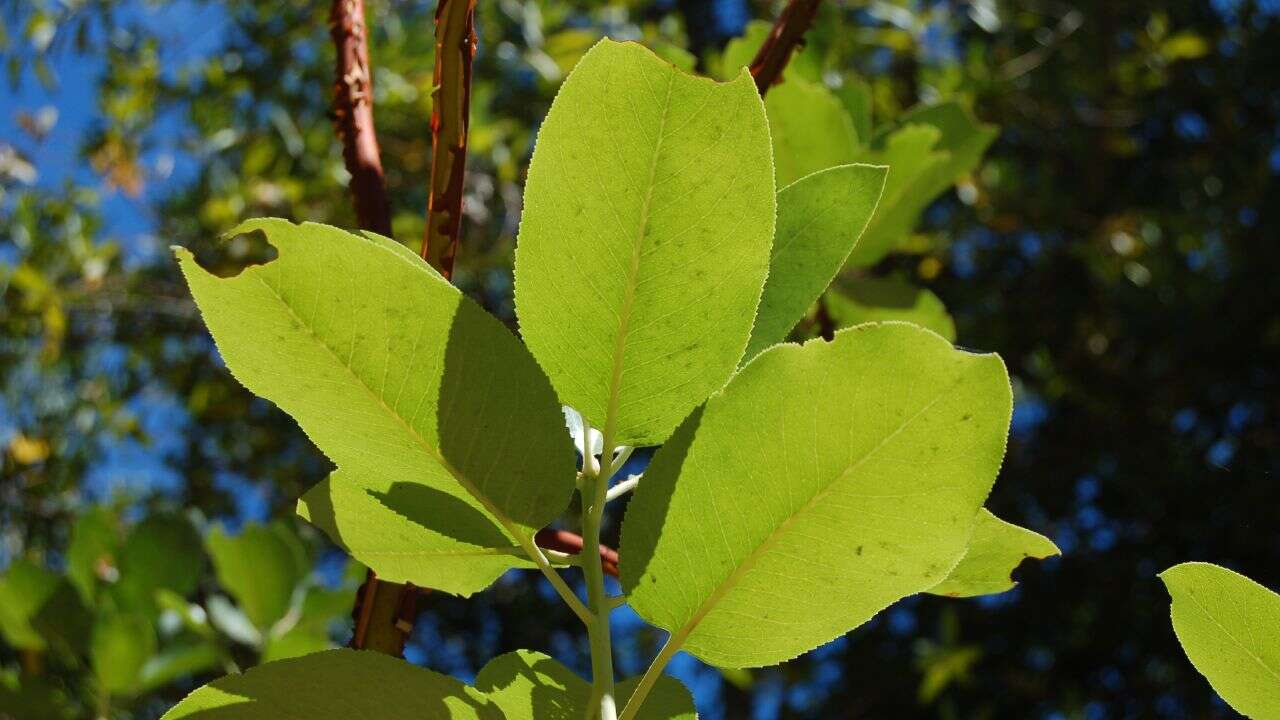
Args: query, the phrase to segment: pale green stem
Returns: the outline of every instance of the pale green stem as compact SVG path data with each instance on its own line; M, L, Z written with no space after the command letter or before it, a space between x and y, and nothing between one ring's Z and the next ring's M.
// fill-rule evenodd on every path
M641 476L635 475L625 480L621 481L613 487L608 490L606 497L606 502L611 501L633 490L637 485Z
M534 562L561 597L580 620L589 628L596 622L592 613L581 601L554 568L542 550L534 542L532 538L522 533L513 533L525 551L526 555Z
M617 464L605 458L612 458L613 448L610 438L605 438L601 467L591 466L595 477L589 477L583 486L590 488L590 498L584 498L583 525L584 561L582 565L587 585L588 602L595 621L588 628L592 659L592 693L586 716L587 720L597 717L601 720L617 720L617 709L614 694L614 677L609 619L611 601L605 591L603 570L595 555L600 542L600 533L606 499L608 480ZM584 421L584 437L589 436L590 429Z
M633 720L638 712L641 705L669 662L683 643L672 636L666 642L643 676L632 694L618 720Z

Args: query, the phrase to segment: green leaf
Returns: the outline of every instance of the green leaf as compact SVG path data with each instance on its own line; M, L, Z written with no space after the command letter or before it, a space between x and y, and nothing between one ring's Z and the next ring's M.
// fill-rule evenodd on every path
M184 597L194 592L201 576L204 564L204 556L199 535L186 519L179 515L157 514L148 517L131 531L120 553L119 563L120 581L112 588L115 595L126 606L152 616L158 611L156 593L160 590L167 590Z
M930 291L896 279L859 278L842 280L826 294L827 311L839 327L848 327L874 321L904 321L932 330L953 343L957 337L954 322L939 298Z
M466 596L483 589L512 567L533 567L517 555L518 548L509 536L491 517L460 498L418 483L395 482L370 485L340 470L308 491L299 501L298 514L322 530L358 560L373 569L381 577Z
M770 88L765 102L773 148L777 185L782 187L819 170L856 162L859 150L859 138L851 117L835 94L824 85L789 75L786 81Z
M478 591L492 581L493 574L459 572L456 563L437 564L429 554L389 563L383 555L362 555L364 548L437 551L471 546L475 536L458 537L455 511L502 530L492 534L506 548L556 517L567 505L575 478L574 456L552 388L525 349L505 327L456 290L405 247L373 235L357 236L323 225L261 219L240 226L234 233L263 232L279 258L224 279L205 272L185 249L176 251L191 290L230 370L247 388L281 406L339 468L322 491L308 495L302 512L387 581L413 583L463 595ZM358 527L340 503L358 497ZM446 513L426 500L445 500ZM415 513L407 524L397 510ZM387 537L378 536L380 525L390 529Z
M889 175L884 195L876 214L849 262L856 266L868 266L878 261L895 248L915 227L921 214L932 201L978 165L985 151L998 135L997 127L977 122L960 104L950 102L913 109L899 117L895 124L880 132L869 147L859 154L857 161L890 166Z
M60 580L56 574L19 557L13 561L0 579L0 634L11 647L25 649L43 650L46 645L44 638L32 625L32 621L56 593Z
M295 538L281 523L268 526L252 524L245 526L238 535L229 535L220 527L216 527L207 535L206 544L220 584L237 600L247 617L262 631L266 631L289 610L297 584L307 575L308 568Z
M775 204L767 126L762 104L748 73L724 85L686 75L638 45L603 40L587 54L563 84L540 130L529 171L515 264L515 303L523 336L565 403L575 408L616 444L641 445L661 443L684 416L728 379L742 357L765 278L774 224Z
M93 628L90 644L90 659L95 674L103 688L112 694L131 694L138 688L143 667L156 650L157 642L154 628L146 616L140 613L110 613L99 618Z
M521 650L497 657L488 663L477 676L475 685L477 690L485 693L502 711L505 720L578 720L585 716L592 689L590 684L550 657L533 651ZM641 708L636 720L694 720L696 716L692 699L687 689L677 680L663 675L656 683ZM632 678L617 684L618 708L623 707L634 690L639 678Z
M272 662L301 656L331 649L333 645L327 634L320 634L304 629L296 628L280 636L267 639L262 657L262 662Z
M942 583L928 591L932 594L953 597L969 597L1002 593L1016 586L1010 574L1027 558L1042 559L1061 554L1059 548L1049 539L1035 532L1001 520L984 508L979 512L967 552L963 558Z
M1280 717L1280 595L1233 571L1209 563L1193 562L1175 566L1160 574L1172 598L1171 615L1176 635L1192 663L1209 681L1215 691L1231 706L1245 716L1259 720Z
M873 117L873 95L871 85L866 81L858 77L850 78L846 77L845 83L834 91L850 115L857 136L861 142L866 142L872 137Z
M449 718L453 720L501 720L479 693L448 677L376 652L338 649L258 666L242 674L227 676L198 689L163 716L163 720L189 719L194 720L279 720L283 718L306 718L310 720L349 720L353 718L378 718L382 720L423 720L429 718Z
M67 551L67 576L88 604L94 601L98 579L104 570L114 568L121 543L122 534L118 517L110 508L98 506L88 509L76 519Z
M222 663L222 656L216 644L204 641L180 644L148 657L139 672L138 681L138 692L151 692L183 678L202 674L219 668Z
M776 236L772 247L769 273L744 358L748 360L769 346L781 342L817 299L843 265L873 213L885 181L885 168L861 165L848 165L825 170L806 177L779 191L777 201L778 212Z
M858 161L889 166L889 172L883 196L874 217L848 262L854 266L868 266L876 263L896 247L915 227L920 214L933 198L924 196L921 188L930 183L930 178L939 176L948 159L946 153L934 150L942 136L938 129L924 125L913 125L901 129L888 136L881 146L866 149L858 155Z
M850 630L899 599L938 585L964 555L976 517L1000 468L1012 406L1011 387L999 357L961 352L934 333L904 323L863 325L838 332L833 341L776 346L756 358L688 420L656 454L632 500L622 529L622 581L632 606L645 620L672 633L672 641L716 667L754 667L781 662Z

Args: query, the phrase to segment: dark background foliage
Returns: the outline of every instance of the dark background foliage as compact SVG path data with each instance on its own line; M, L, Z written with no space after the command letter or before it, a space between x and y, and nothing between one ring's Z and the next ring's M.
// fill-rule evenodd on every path
M929 208L914 250L889 257L878 270L908 276L939 294L956 320L960 345L1001 353L1014 377L1017 408L1005 466L990 505L997 514L1054 538L1064 557L1021 569L1019 589L982 600L908 599L845 638L778 668L725 676L684 656L672 665L708 717L1199 718L1231 716L1175 644L1158 571L1185 559L1217 562L1280 589L1280 290L1276 175L1280 173L1280 4L1266 0L1140 2L1020 0L836 2L826 4L809 39L831 85L869 81L878 120L918 102L958 99L1003 131L980 168ZM294 597L348 597L360 572L290 513L294 499L328 467L288 418L238 387L224 371L163 247L187 244L213 263L243 263L251 246L216 247L212 239L239 219L265 214L354 225L327 107L332 59L322 2L0 1L0 50L9 72L0 99L0 567L11 568L0 592L0 629L14 603L16 563L73 572L72 528L96 507L130 533L148 518L177 518L203 536L278 519L305 559ZM509 265L531 137L565 71L601 33L692 51L706 63L753 18L772 19L774 4L741 0L505 0L481 3L466 221L457 282L501 316L511 319ZM244 582L223 575L199 544L182 550L201 572L182 603L209 615L214 660L104 701L90 649L51 641L37 651L0 639L0 717L155 717L196 682L273 655L272 642L236 634L215 608L246 605ZM371 1L378 125L400 240L420 238L429 158L432 2ZM539 579L513 575L471 601L431 595L407 651L410 660L469 679L490 655L519 647L543 649L586 669L577 623ZM160 608L135 609L120 590L128 551L86 569L98 584L65 614L66 621L139 613L159 629L157 652L206 645ZM658 639L622 615L619 669L640 672ZM342 641L350 630L341 601L320 608L300 648Z

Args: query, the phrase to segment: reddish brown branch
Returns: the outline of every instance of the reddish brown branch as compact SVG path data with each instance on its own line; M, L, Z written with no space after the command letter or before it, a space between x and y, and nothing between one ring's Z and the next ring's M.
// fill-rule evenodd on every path
M330 15L330 33L336 49L336 58L332 110L335 129L342 142L345 165L351 176L350 186L360 227L387 236L391 234L390 212L373 116L372 80L368 52L363 0L333 0Z
M432 138L432 160L428 211L422 256L446 278L451 276L460 238L469 120L469 107L472 76L472 62L476 48L474 17L476 0L439 0L436 11L436 53L433 80L435 87L431 122Z
M545 528L536 533L535 538L536 544L543 548L576 555L583 553L584 541L580 535L564 530ZM601 543L598 549L601 565L605 573L618 578L618 567L619 557L617 551Z
M795 50L803 45L803 38L813 21L821 0L790 0L775 22L769 35L750 64L749 68L761 96L765 95L770 87L779 81Z

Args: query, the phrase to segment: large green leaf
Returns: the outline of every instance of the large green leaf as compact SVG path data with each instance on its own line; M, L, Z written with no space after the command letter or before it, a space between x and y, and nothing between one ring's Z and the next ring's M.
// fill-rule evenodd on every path
M231 535L216 527L205 540L220 584L237 600L247 617L262 631L266 631L289 610L296 587L310 570L295 537L279 523L268 526L252 524L244 527L238 535Z
M1035 532L1001 520L984 508L978 515L968 549L963 558L942 583L928 591L932 594L953 597L969 597L1002 593L1017 586L1010 574L1027 558L1041 559L1060 554L1058 547L1049 539Z
M339 469L328 485L345 480L351 493L323 493L325 501L363 492L371 501L360 505L361 526L348 529L350 515L321 502L308 504L310 518L385 578L467 594L491 583L493 574L460 572L456 563L436 564L424 553L411 562L384 563L385 557L358 554L381 525L403 534L370 544L403 551L471 546L476 534L458 532L477 515L498 531L504 548L549 522L567 506L575 476L572 446L560 421L560 409L548 381L516 338L500 323L462 295L407 249L377 236L357 236L327 226L260 219L243 225L234 232L263 231L279 258L223 279L202 270L187 250L177 250L183 272L230 370L245 386L289 412ZM348 530L366 542L346 543ZM412 525L402 522L401 510L411 514Z
M622 580L631 604L644 619L672 633L672 640L713 665L732 667L759 666L781 662L850 630L900 598L937 586L964 555L974 523L1002 461L1012 402L1008 377L998 356L963 353L932 332L902 323L863 325L837 333L833 341L777 346L760 355L686 421L656 454L632 500L622 529Z
M278 720L294 718L312 720L351 720L355 718L378 718L382 720L419 720L448 718L452 720L501 720L501 716L479 693L453 679L376 652L339 649L261 665L242 674L227 676L196 690L164 715L162 720Z
M768 276L744 359L749 359L771 345L782 342L839 271L871 217L884 186L885 168L862 165L848 165L829 169L812 174L782 189L777 197L778 217Z
M585 716L591 693L591 685L554 659L537 652L522 650L500 656L489 662L476 677L475 689L485 693L502 711L504 720L579 720ZM657 681L637 716L637 720L693 720L696 716L692 698L686 688L677 680L664 676ZM634 690L639 678L631 678L615 685L620 709Z
M515 300L522 334L566 405L574 407L617 444L658 444L701 400L724 384L742 358L765 278L774 226L775 203L767 125L762 104L748 73L724 85L686 75L638 45L603 40L586 55L563 84L540 130L530 166L515 263Z
M777 184L782 187L819 170L854 162L858 157L859 139L852 119L838 97L821 83L810 82L790 74L785 81L770 88L765 100L773 148Z
M1237 573L1209 563L1192 562L1174 566L1160 575L1172 598L1171 615L1175 633L1192 663L1207 679L1221 697L1243 715L1260 720L1280 718L1280 595Z
M826 295L827 311L839 327L848 327L874 321L905 321L932 330L953 343L956 338L955 324L942 302L933 292L893 278L859 278L840 280Z

